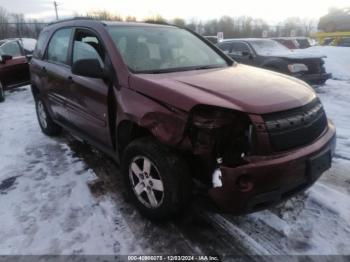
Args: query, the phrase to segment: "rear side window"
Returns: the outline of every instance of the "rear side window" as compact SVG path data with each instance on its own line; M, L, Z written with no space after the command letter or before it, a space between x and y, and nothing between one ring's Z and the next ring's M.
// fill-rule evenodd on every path
M48 47L47 56L47 60L51 62L59 63L63 64L67 64L68 56L68 50L72 31L71 27L66 29L61 29L55 32L50 41Z
M47 40L49 33L48 31L42 31L39 36L37 43L36 42L36 47L33 54L34 57L37 58L41 59L42 58L44 54L45 44Z
M9 55L13 57L23 56L19 45L17 42L9 42L0 47L0 55Z

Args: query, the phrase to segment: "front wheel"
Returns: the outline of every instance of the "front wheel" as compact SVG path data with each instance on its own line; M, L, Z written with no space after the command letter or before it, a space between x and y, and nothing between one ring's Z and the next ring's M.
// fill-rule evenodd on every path
M0 81L0 102L3 102L5 99L5 93L3 85L2 85Z
M152 220L164 220L178 214L189 204L192 193L192 181L189 175L186 164L182 158L170 149L162 145L158 142L150 138L142 138L132 142L124 151L122 162L122 170L126 186L130 196L133 202L143 215Z
M52 119L49 113L48 112L46 107L43 101L40 97L36 97L35 99L37 116L40 127L43 133L49 136L54 136L58 135L61 131L61 127L56 124Z

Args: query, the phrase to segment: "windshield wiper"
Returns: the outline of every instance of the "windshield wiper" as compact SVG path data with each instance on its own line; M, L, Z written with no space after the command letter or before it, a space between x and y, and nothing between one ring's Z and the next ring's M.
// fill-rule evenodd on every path
M226 66L212 65L204 65L206 66L202 66L196 67L190 70L202 70L209 69L218 68L222 68Z
M226 66L216 65L207 65L203 66L186 67L178 68L163 69L155 70L150 70L140 71L136 73L155 74L167 73L178 72L195 70L202 70L206 69L221 68Z

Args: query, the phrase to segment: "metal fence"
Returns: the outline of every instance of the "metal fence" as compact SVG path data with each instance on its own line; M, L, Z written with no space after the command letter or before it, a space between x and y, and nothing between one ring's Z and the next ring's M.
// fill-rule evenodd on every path
M41 30L45 27L46 23L34 23L24 22L18 23L12 22L14 23L1 23L0 26L0 39L13 38L37 38Z

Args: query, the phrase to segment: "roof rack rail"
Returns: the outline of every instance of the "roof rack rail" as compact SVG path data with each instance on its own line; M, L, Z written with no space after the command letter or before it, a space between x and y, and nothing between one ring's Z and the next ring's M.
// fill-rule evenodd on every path
M76 17L72 18L64 19L56 21L49 23L48 24L48 25L52 25L63 22L66 22L78 20L93 20L97 21L98 20L88 17Z

